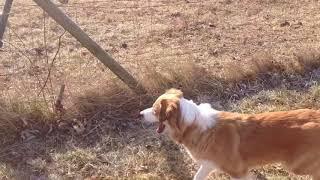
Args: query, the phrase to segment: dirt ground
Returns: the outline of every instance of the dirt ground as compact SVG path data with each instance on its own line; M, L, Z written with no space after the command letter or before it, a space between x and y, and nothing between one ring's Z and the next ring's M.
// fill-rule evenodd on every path
M0 179L82 179L86 178L109 179L191 179L196 171L196 167L180 146L173 144L170 140L155 133L155 127L143 124L136 119L137 112L151 104L142 97L137 98L105 67L70 35L61 28L30 0L15 0L13 6L4 40L5 47L0 50L0 110L2 103L21 114L37 111L41 115L39 119L49 126L44 130L27 125L41 123L29 117L20 117L21 130L13 142L4 144L0 150ZM300 55L312 50L318 52L320 35L320 3L315 0L251 0L219 0L215 1L203 0L179 0L175 1L165 0L158 1L154 0L71 0L66 4L57 4L84 30L146 87L151 89L158 82L146 80L146 75L158 73L165 77L170 76L171 71L182 74L184 79L175 81L172 86L182 87L197 93L188 96L198 102L210 102L216 109L249 113L301 108L318 108L320 104L317 100L320 96L320 72L315 66L303 73L290 75L277 72L252 80L241 81L235 88L208 82L210 88L205 89L189 87L189 81L204 81L196 75L203 70L219 79L229 76L233 79L242 76L241 71L249 71L253 59L267 54L265 61L279 64L289 72L295 72ZM252 170L258 179L311 179L307 177L294 176L277 164ZM66 85L63 103L66 109L74 110L75 115L65 117L56 122L49 122L53 104L62 83ZM303 55L306 61L320 61L319 55ZM211 179L230 179L224 174L219 173L211 175ZM186 65L201 67L191 72L186 72ZM153 89L153 95L161 93L162 89ZM64 127L64 121L72 122L70 127ZM51 130L50 125L56 125L60 128Z

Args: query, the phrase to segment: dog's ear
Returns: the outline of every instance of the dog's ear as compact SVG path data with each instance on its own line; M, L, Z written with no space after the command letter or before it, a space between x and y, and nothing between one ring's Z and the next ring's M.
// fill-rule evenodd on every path
M170 119L171 118L177 113L178 113L178 105L176 101L174 101L166 99L162 99L160 104L161 104L159 119L160 122L163 122Z

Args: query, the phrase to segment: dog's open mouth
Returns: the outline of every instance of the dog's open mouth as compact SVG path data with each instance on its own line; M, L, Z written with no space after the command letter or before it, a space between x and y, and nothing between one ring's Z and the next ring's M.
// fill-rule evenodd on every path
M164 131L165 127L165 126L161 121L157 129L157 133L162 133Z

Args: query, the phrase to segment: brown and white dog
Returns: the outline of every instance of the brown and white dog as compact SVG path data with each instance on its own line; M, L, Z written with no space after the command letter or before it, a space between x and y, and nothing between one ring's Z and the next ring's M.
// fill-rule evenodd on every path
M214 109L208 104L203 104L197 105L193 101L185 99L182 92L176 89L170 89L156 100L152 107L139 112L147 122L159 122L157 133L166 133L176 142L183 145L191 156L200 166L200 167L193 179L200 180L205 179L209 174L215 170L220 170L228 174L235 179L245 179L249 178L248 173L249 169L266 164L279 162L298 175L310 175L316 180L320 180L320 111L308 109L304 109L278 112L269 112L258 114L243 114L219 111Z

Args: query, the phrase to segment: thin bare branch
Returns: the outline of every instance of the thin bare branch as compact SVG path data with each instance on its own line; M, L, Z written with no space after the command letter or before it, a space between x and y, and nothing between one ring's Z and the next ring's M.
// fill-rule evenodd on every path
M41 89L38 94L38 97L42 91L43 93L43 89L44 90L51 75L52 69L54 65L54 63L56 59L58 54L59 54L61 47L61 42L62 38L66 31L65 31L59 36L58 43L58 48L51 62L50 67L49 67L47 76L45 81Z

